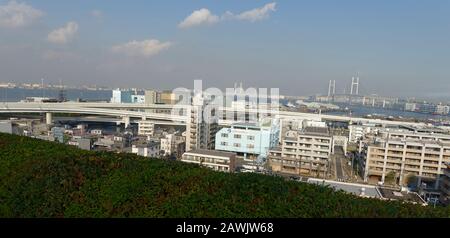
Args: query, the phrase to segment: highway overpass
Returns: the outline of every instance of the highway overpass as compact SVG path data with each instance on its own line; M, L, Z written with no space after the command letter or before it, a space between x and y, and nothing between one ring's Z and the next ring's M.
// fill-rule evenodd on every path
M190 107L185 105L141 104L136 104L126 103L122 104L110 103L78 103L74 102L58 103L29 103L20 102L16 103L6 103L0 104L0 113L65 113L106 116L121 118L128 121L133 119L146 120L150 120L166 122L173 122L182 124L186 124L188 119L186 115L175 115L151 112L146 112L145 109L164 109L168 110L175 109L187 109ZM239 112L243 112L255 114L263 114L277 117L281 119L302 119L322 121L356 122L382 124L387 125L397 125L420 126L425 124L420 123L393 121L377 119L364 118L318 114L295 112L272 110L222 107L218 109L226 113ZM234 120L221 120L223 125L231 124Z
M0 113L16 114L25 113L47 113L47 121L52 121L52 113L59 113L76 114L105 116L122 118L125 124L129 124L132 119L147 120L152 120L164 122L174 122L186 124L188 118L185 116L179 116L168 114L124 110L82 106L76 104L54 103L4 103L0 105Z

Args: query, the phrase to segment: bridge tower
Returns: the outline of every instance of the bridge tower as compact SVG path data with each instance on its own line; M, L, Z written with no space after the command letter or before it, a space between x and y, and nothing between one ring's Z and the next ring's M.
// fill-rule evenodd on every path
M353 95L359 95L359 84L360 80L359 76L355 76L357 77L352 77L351 90L350 94Z
M336 89L336 81L334 80L330 80L329 83L328 92L328 96L329 98L335 95Z

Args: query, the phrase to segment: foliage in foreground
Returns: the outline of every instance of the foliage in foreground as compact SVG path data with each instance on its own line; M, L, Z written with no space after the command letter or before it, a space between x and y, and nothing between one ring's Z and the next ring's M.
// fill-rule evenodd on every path
M450 217L450 208L436 208L370 199L366 199L333 190L326 187L294 182L289 182L279 178L255 174L229 174L214 172L207 169L179 162L149 159L127 154L102 153L83 151L66 145L35 140L30 138L0 134L0 217L176 217L180 218L189 217L235 217L239 218L266 217L396 217Z

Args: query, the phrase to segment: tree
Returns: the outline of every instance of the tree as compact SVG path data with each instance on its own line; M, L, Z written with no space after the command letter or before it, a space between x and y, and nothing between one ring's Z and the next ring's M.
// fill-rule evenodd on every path
M385 184L391 185L395 185L396 183L396 173L397 172L392 171L388 172L385 176Z

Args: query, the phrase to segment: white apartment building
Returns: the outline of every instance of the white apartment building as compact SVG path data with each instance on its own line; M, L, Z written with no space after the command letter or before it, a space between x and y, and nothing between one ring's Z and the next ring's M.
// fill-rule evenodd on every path
M131 101L132 103L143 104L145 103L145 96L143 95L132 95L131 98L132 98Z
M365 162L364 177L365 181L374 183L378 182L385 183L386 177L389 176L393 177L395 183L401 185L418 186L424 183L431 187L438 188L441 176L443 175L446 164L450 162L450 143L433 140L416 140L410 139L408 140L396 138L389 138L387 139L378 139L378 141L368 144L364 153L366 154Z
M289 131L282 139L281 147L269 151L269 167L275 172L297 175L305 174L322 178L326 176L329 168L329 161L332 150L332 138L326 127L308 127L298 131Z
M216 171L227 172L234 172L236 167L235 163L236 154L234 153L217 151L211 150L206 150L198 149L183 153L182 161L188 163L198 164L198 165L206 167Z
M364 124L360 125L350 125L348 126L349 132L349 139L348 137L349 142L356 143L361 139L367 134L372 133L376 133L382 128L372 124Z
M435 113L441 115L448 115L450 111L450 107L447 105L436 105Z
M185 144L185 137L180 135L170 134L169 134L164 137L166 138L161 138L161 151L163 151L164 155L168 156L169 155L181 156L185 151L184 152Z
M155 90L146 90L144 96L145 99L144 100L146 104L157 104L161 102L161 93Z
M155 125L154 123L146 120L141 120L139 121L138 122L138 135L147 136L152 136L154 135Z
M405 103L405 111L417 111L418 109L417 104L415 103Z
M188 151L198 149L214 149L215 143L215 135L218 130L217 118L211 119L211 122L208 118L204 118L204 111L206 106L206 102L204 98L200 95L196 95L193 99L193 104L188 111L188 118L189 118L186 129L186 150Z
M152 141L150 142L142 142L135 144L132 145L132 153L136 154L140 156L149 157L155 158L160 156L160 143L159 143Z
M449 134L437 133L431 132L433 133L417 132L413 131L397 130L380 130L379 135L379 137L389 139L415 140L434 141L449 142L450 144L450 136Z

